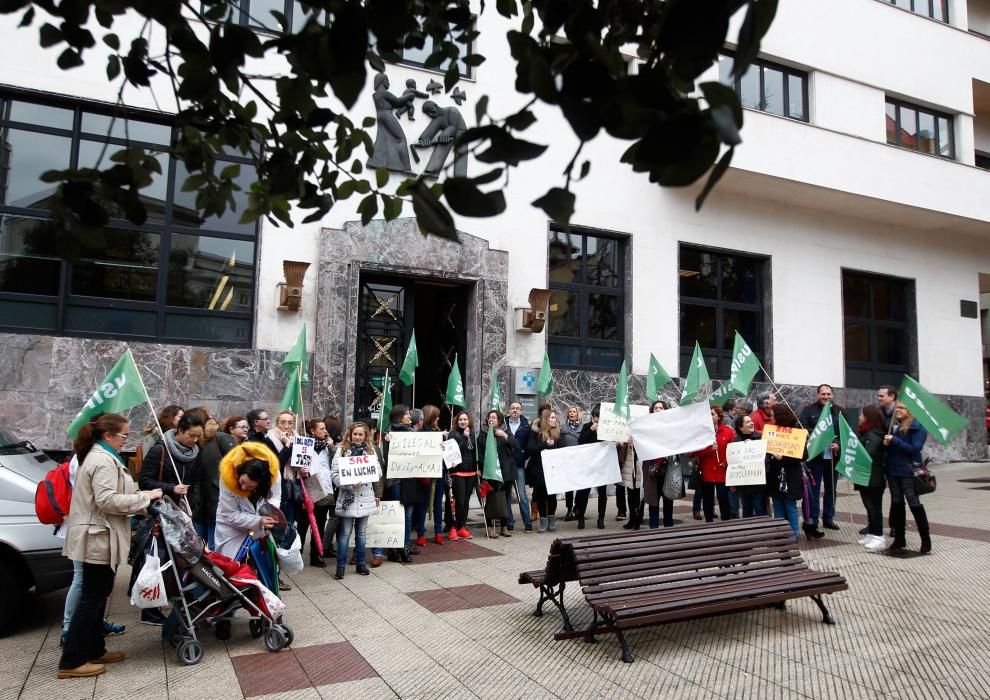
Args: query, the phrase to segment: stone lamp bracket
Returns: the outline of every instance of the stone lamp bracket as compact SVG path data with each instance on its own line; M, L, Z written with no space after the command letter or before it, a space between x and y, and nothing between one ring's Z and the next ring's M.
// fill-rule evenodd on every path
M533 288L528 295L529 307L515 307L516 323L516 331L522 333L541 333L544 329L548 313L551 291L547 289Z
M301 307L303 287L303 280L310 263L286 260L283 264L285 281L278 283L279 293L279 300L278 309L297 313Z

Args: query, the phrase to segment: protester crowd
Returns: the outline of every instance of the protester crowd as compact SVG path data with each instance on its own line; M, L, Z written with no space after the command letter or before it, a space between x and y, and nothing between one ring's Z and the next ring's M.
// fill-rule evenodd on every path
M309 536L308 565L323 569L331 559L336 579L344 578L349 563L360 576L388 561L407 562L427 548L474 537L468 526L472 495L482 502L486 537L511 538L514 534L558 532L558 494L549 493L543 467L545 451L598 442L601 407L568 406L561 414L545 403L530 422L518 402L511 402L505 415L494 409L477 418L465 411L455 412L449 426L441 426L439 407L395 405L380 427L371 417L346 425L335 415L300 423L291 411L252 409L241 415L213 417L206 408L165 407L145 432L136 485L126 472L120 451L130 438L125 417L102 413L80 429L74 445L75 488L66 527L66 555L75 561L77 578L67 596L59 677L85 677L102 673L105 664L123 659L123 653L105 651L104 636L124 632L102 615L118 563L126 559L132 532L128 521L164 495L189 510L197 531L210 549L232 557L248 533L264 533L276 524L262 506L276 504L289 523L295 523L304 548ZM591 488L564 494L564 520L577 529L606 529L609 491L614 491L616 518L627 529L673 527L675 503L693 489L692 518L707 521L771 515L788 521L794 537L819 538L838 528L835 500L840 447L837 435L824 453L807 460L770 452L765 459L765 484L726 487L727 453L730 443L759 439L766 425L812 427L833 395L825 383L817 388L817 400L797 413L773 391L711 407L714 443L694 453L640 461L633 439L615 446L622 481L597 487L596 511L588 512ZM927 434L888 385L877 390L878 404L865 406L859 414L858 436L873 460L869 485L857 485L869 521L859 542L872 551L905 549L906 508L912 510L924 553L932 550L927 517L914 487L914 467L919 464ZM441 432L460 449L460 463L435 478L390 478L387 467L390 441L395 434L408 431ZM404 546L390 549L367 548L368 521L382 500L400 502L404 515ZM374 454L383 468L382 478L374 483L342 484L339 467L347 457ZM314 458L309 468L293 468L290 459L297 430L314 439ZM307 511L302 494L308 479L321 477L334 488ZM885 489L890 489L890 543L884 536L882 504ZM141 623L161 626L166 620L155 608L142 610ZM482 469L492 444L497 454L497 475ZM650 406L650 413L670 410L669 403L659 399ZM144 552L139 552L131 578L132 586ZM216 634L222 638L230 631L218 624ZM843 408L830 403L836 419ZM279 590L292 588L282 579Z

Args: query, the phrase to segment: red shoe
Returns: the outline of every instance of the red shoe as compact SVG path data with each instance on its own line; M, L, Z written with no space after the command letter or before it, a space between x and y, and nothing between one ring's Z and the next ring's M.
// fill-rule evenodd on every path
M447 539L451 541L455 541L459 539L458 532L455 528L451 528L451 529L447 537Z
M463 527L458 530L458 534L461 539L473 539L472 534L468 531L466 527Z
M434 538L434 542L438 545L442 545L444 542L444 538L442 534L436 534Z
M417 546L421 547L425 547L427 543L425 536L419 536L416 540L416 542Z

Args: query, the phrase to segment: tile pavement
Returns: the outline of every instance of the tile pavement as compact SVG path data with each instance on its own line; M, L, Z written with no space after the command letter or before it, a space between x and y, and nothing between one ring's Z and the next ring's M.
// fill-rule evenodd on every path
M272 655L239 624L226 643L204 634L205 656L199 666L182 667L158 638L158 629L141 626L125 598L126 572L120 573L111 606L112 619L129 625L126 635L109 640L109 648L127 651L129 659L95 680L55 681L63 592L41 597L22 630L0 642L0 698L74 699L79 698L293 698L318 700L328 698L498 698L817 698L990 698L990 522L986 522L990 493L980 487L990 479L990 463L938 466L939 491L924 498L933 526L934 554L902 560L867 553L854 542L864 518L858 497L843 481L838 502L840 531L801 546L811 567L842 572L850 582L849 590L828 598L837 626L825 627L810 599L790 601L785 612L769 609L636 631L628 636L637 661L622 665L614 640L606 636L597 644L552 640L560 619L552 609L539 619L532 616L536 590L516 584L517 573L543 565L552 535L518 532L510 539L487 540L479 527L472 543L429 544L411 567L387 563L367 577L351 575L337 582L324 570L308 568L292 580L296 587L284 596L296 639L292 649ZM590 619L576 586L567 590L566 601L577 623ZM559 519L557 536L577 534L576 525ZM618 530L612 502L607 521L608 530ZM675 511L690 518L690 505L682 502ZM907 542L918 545L912 528Z

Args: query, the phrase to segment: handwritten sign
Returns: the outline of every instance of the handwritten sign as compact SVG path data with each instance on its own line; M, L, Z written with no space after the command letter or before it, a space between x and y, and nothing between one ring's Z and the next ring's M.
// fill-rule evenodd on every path
M460 448L459 444L454 439L450 439L443 442L443 461L446 465L448 470L461 464L462 460Z
M608 442L598 442L549 450L542 453L544 475L548 493L556 494L620 482L622 478L615 446Z
M600 415L597 433L599 440L603 440L621 443L627 442L629 436L629 428L628 421L614 412L614 403L603 402L600 406ZM650 407L641 405L630 405L631 419L647 415Z
M371 454L341 457L338 463L339 475L339 481L341 485L365 484L377 482L381 477L381 469L376 455Z
M389 479L410 478L438 478L442 476L442 466L444 450L442 443L442 432L392 432L390 441L387 472Z
M369 516L367 524L366 539L366 546L378 548L400 548L404 546L405 526L404 506L398 501L381 501L377 512Z
M765 485L765 461L768 443L762 440L746 440L746 441L730 443L727 447L727 463L726 486Z
M315 439L310 437L294 436L289 466L296 468L301 468L310 469L313 461Z
M809 431L801 428L793 428L777 426L766 424L762 432L762 440L767 443L767 453L778 454L799 459L803 459Z

